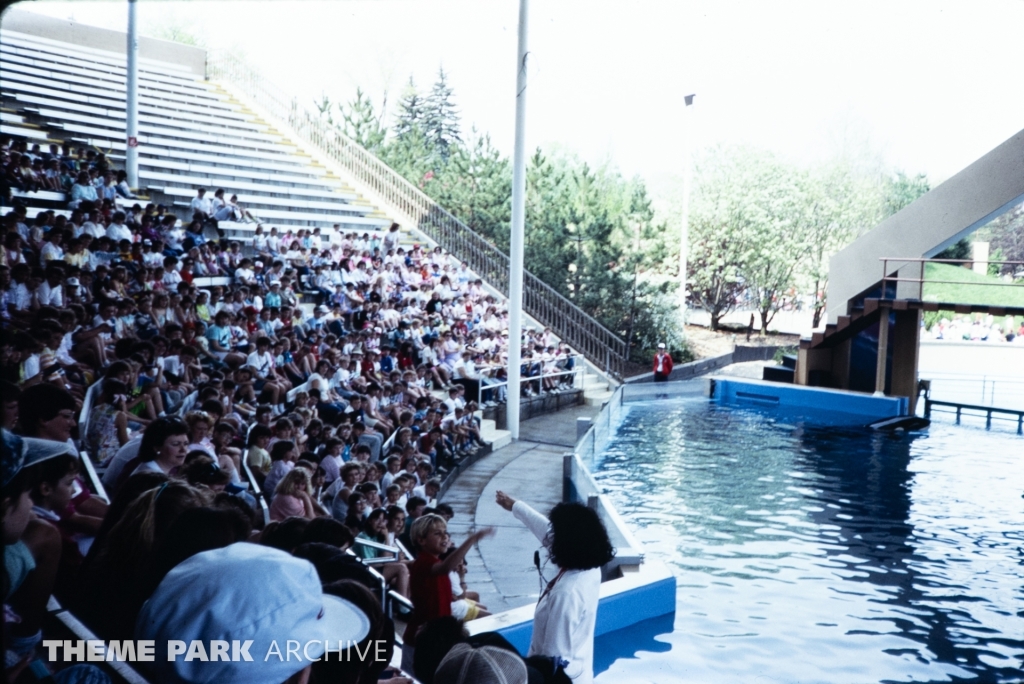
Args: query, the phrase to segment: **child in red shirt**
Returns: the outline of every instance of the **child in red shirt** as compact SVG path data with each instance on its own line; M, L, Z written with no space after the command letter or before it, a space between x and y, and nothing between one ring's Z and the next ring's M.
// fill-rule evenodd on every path
M495 533L494 528L484 528L473 533L450 555L443 561L438 557L449 548L450 542L445 519L437 514L428 514L416 519L410 531L410 538L418 554L410 567L410 596L414 606L413 614L404 633L404 644L414 648L417 632L422 625L437 618L451 615L452 590L449 573L459 566L472 546L481 539Z

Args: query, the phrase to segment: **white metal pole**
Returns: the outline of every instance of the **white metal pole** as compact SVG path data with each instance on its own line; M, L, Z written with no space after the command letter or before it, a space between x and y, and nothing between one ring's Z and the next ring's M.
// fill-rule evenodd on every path
M691 188L692 170L691 133L692 125L690 111L695 95L691 94L683 97L685 102L682 117L683 149L682 157L683 169L683 182L681 216L681 233L679 275L679 297L680 323L682 332L685 339L685 331L687 304L687 277L689 202Z
M528 0L520 0L518 34L515 133L513 171L510 260L509 287L509 347L508 354L507 423L512 439L519 440L520 408L522 317L524 253L525 193L525 117L527 74Z
M134 189L138 189L138 46L137 23L137 0L128 0L127 66L126 98L126 169L128 184Z

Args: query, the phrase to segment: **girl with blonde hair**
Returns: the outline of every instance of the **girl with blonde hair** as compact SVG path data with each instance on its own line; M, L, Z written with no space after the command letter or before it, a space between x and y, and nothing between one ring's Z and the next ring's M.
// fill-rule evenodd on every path
M309 473L305 468L292 468L281 480L277 485L270 509L271 520L280 521L290 517L303 517L309 519L316 517L310 493L311 485Z

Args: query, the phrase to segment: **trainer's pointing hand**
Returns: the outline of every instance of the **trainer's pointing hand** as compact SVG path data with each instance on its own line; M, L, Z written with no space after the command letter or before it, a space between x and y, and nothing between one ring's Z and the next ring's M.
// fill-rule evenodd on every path
M496 494L496 503L507 511L511 511L516 501L516 500L499 490Z

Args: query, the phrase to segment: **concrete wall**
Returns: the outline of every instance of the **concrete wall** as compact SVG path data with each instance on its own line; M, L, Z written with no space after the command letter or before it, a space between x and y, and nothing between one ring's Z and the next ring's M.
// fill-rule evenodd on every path
M669 381L679 381L699 376L726 366L732 363L733 353L724 354L674 366L673 371L669 377ZM628 384L654 383L654 374L651 372L629 378L623 381Z
M674 366L673 371L669 377L669 381L678 381L690 379L719 369L731 364L752 361L766 361L772 359L779 348L778 346L749 346L737 345L733 352ZM651 372L628 378L624 382L629 384L654 383L654 374Z
M67 20L58 19L20 10L15 6L7 9L0 18L0 29L28 34L100 50L122 54L126 52L126 33L89 26ZM197 75L205 76L207 53L204 49L146 37L139 37L139 58L163 61L184 66ZM125 25L127 31L127 7L125 3Z
M882 277L881 257L921 258L933 256L1024 199L1024 131L1021 131L950 179L860 237L849 246L831 258L828 293L828 322L835 323L839 315L846 315L847 301L878 284ZM920 268L906 267L900 270L902 277L919 277ZM918 291L916 286L904 289Z
M919 372L923 378L929 372L946 373L954 372L960 374L980 377L999 378L1024 383L1024 345L1018 344L975 342L968 341L926 340L920 342Z

